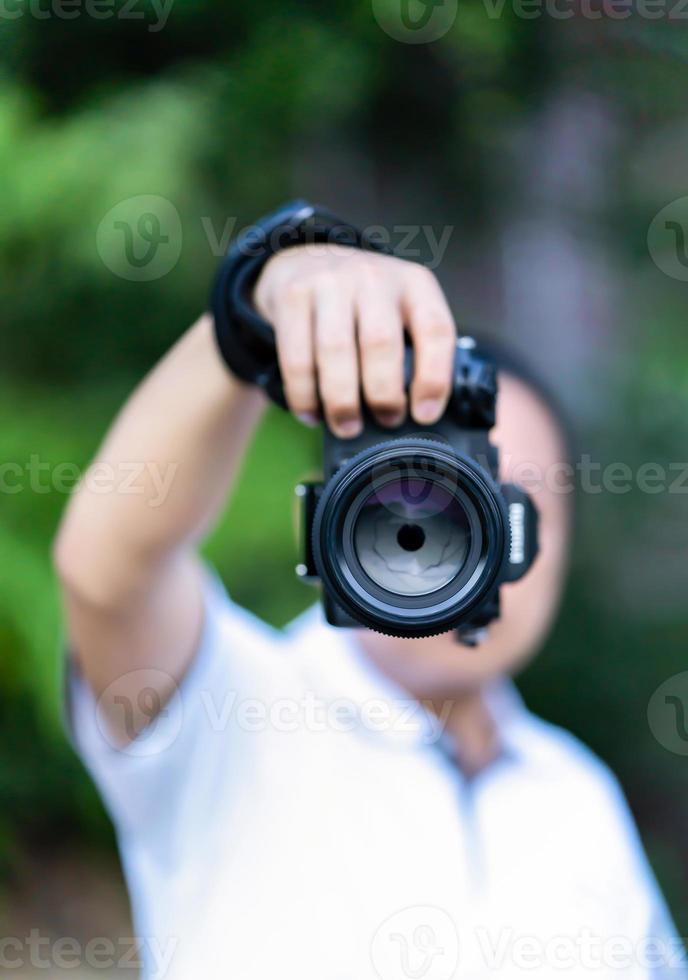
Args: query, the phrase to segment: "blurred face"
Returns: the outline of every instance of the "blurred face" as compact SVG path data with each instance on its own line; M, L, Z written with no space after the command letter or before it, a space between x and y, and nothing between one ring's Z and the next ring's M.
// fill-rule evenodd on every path
M501 617L491 625L486 639L473 649L457 643L453 632L430 638L411 639L388 637L369 631L359 631L358 638L367 655L395 681L419 698L432 698L476 690L497 676L513 672L534 654L546 635L556 610L561 592L566 563L570 500L567 494L557 491L557 467L565 458L564 444L556 423L546 405L522 382L509 375L501 374L497 424L491 435L500 452L501 480L519 483L519 471L528 482L527 488L539 512L539 554L530 571L518 582L501 586Z

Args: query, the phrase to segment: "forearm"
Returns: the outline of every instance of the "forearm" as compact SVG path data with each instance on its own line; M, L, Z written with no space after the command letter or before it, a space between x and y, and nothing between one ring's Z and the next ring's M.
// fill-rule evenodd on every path
M55 557L64 592L67 632L86 678L118 722L117 706L124 696L137 704L142 668L155 668L159 675L153 683L163 704L186 670L197 649L205 610L203 584L194 547L216 518L265 401L265 395L232 379L216 351L211 320L207 317L194 326L133 394L111 429L86 479L72 500L58 537ZM451 315L437 281L421 267L390 257L322 244L314 251L292 248L269 260L256 285L255 302L273 328L286 401L293 412L308 419L322 415L334 433L346 439L360 429L362 399L384 425L395 427L409 409L416 420L429 425L440 417L449 394L456 334ZM137 485L104 493L97 468L106 467L106 481L132 467L137 466ZM404 326L414 342L414 374L408 406L404 382Z
M265 402L261 392L233 380L216 352L210 317L204 317L182 337L130 397L113 425L69 507L61 527L56 548L57 564L67 585L97 603L126 601L127 596L143 589L148 579L183 549L192 547L212 526L226 498L230 485ZM98 481L101 474L114 477L112 488L105 493ZM127 473L131 484L125 487Z

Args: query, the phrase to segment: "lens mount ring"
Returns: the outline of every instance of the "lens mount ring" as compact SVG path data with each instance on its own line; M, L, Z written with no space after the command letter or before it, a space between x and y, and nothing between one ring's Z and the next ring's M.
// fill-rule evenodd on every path
M356 622L383 633L401 636L428 636L451 629L464 620L494 585L504 558L507 535L507 516L500 492L489 473L472 458L456 451L450 444L421 436L412 436L386 441L361 451L343 464L324 486L313 520L312 543L314 560L325 590ZM442 500L450 498L465 516L468 545L463 563L455 575L439 587L412 594L403 594L384 587L366 572L357 554L354 542L358 518L367 497L392 484L409 478L424 482L433 494L437 487Z

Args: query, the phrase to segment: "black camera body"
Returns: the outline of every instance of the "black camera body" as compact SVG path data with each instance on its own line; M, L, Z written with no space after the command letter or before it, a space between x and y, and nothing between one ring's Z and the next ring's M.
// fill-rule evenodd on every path
M471 337L457 340L453 393L443 417L432 428L407 421L395 431L379 426L369 412L365 414L363 431L356 439L342 440L324 430L323 482L300 484L296 491L302 502L303 558L296 571L305 580L322 583L327 621L336 626L367 627L392 636L421 637L454 630L462 642L472 645L479 641L487 625L499 615L499 586L523 577L537 555L537 513L529 496L514 484L499 484L497 448L488 440L494 422L498 380L493 362L478 355ZM411 374L410 349L407 355L407 376Z
M302 578L322 583L327 620L335 626L366 627L392 635L420 638L454 629L463 643L476 644L487 625L499 615L499 587L526 574L537 553L537 513L528 495L515 485L499 483L497 451L488 438L495 421L497 374L494 362L479 353L470 337L456 340L453 393L442 419L431 428L408 421L394 431L380 427L368 412L360 437L341 441L324 427L323 482L297 486L303 505L303 557L296 570ZM323 209L298 199L282 206L237 236L219 268L211 300L218 351L236 377L261 387L276 404L286 407L273 330L252 305L252 290L264 265L274 253L299 244L330 243L375 251L388 251L377 239ZM406 346L406 387L412 378L412 348Z

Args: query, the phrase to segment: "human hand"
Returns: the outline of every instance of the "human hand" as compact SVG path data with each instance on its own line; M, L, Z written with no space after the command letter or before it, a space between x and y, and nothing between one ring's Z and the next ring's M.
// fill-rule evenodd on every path
M404 328L408 331L414 347L414 369L410 392L410 412L417 423L432 424L443 414L451 389L456 331L452 315L435 275L423 266L379 253L330 244L310 245L288 248L269 259L255 287L254 298L257 309L273 326L286 399L291 411L305 423L316 423L322 410L329 428L340 438L352 438L361 431L361 394L380 424L391 427L401 424L409 408L404 382Z

